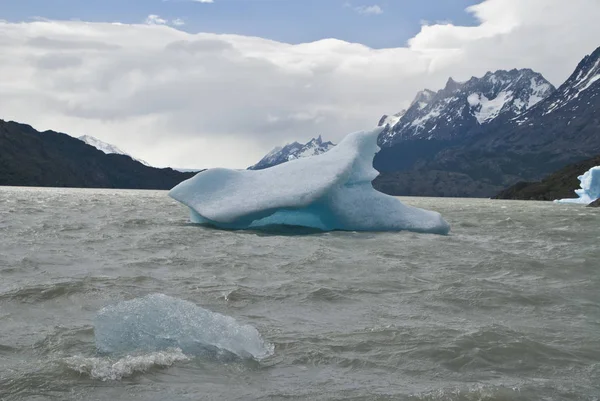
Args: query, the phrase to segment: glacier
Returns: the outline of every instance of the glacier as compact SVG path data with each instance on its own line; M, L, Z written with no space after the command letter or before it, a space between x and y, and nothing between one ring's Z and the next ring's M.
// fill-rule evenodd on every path
M147 296L126 301L103 308L98 312L94 321L94 335L98 351L105 354L127 354L133 352L157 352L180 349L185 355L206 356L221 359L248 358L260 360L273 354L273 345L263 341L260 334L253 326L239 324L234 318L209 311L198 306L191 302L175 298L162 294L152 294Z
M589 204L600 198L600 166L596 166L591 168L582 175L577 178L580 180L580 189L575 190L575 192L578 196L578 198L554 200L556 203L562 203Z
M240 171L221 168L209 169L179 184L169 192L169 196L191 208L191 222L229 229L253 229L274 226L299 226L326 231L336 230L359 231L397 231L404 230L426 233L447 234L451 228L439 213L405 205L397 199L374 190L371 183L379 174L372 166L374 155L379 149L376 140L385 127L379 127L373 130L356 132L346 136L336 147L321 155L295 160L260 171Z

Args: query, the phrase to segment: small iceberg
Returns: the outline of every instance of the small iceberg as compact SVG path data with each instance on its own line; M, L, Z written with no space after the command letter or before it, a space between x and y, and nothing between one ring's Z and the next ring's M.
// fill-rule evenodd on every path
M426 233L447 234L451 228L439 213L405 205L395 198L376 191L370 182L379 174L372 166L374 155L378 151L377 138L384 128L380 127L371 131L362 131L347 135L336 147L321 155L295 160L260 171L239 171L219 168L207 170L179 184L169 192L169 196L191 208L192 222L228 229L249 229L273 226L301 226L325 231L336 230L363 231L395 231L406 230Z
M240 324L233 318L203 309L190 302L160 294L153 294L145 297L122 302L115 305L106 307L99 311L95 319L94 328L96 347L101 353L123 355L135 352L155 352L175 349L179 349L186 355L215 357L219 359L248 358L260 360L273 354L273 345L266 343L254 327Z
M580 183L580 189L575 190L575 192L580 198L554 200L558 203L562 203L589 204L600 198L600 165L592 168L579 177Z

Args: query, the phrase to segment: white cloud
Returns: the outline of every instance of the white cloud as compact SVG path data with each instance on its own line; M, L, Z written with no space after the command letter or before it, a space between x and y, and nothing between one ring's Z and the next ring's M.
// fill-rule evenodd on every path
M245 167L252 164L273 147L294 140L305 141L318 134L337 142L347 132L374 126L382 113L394 113L407 105L419 89L439 89L450 75L460 81L488 70L529 67L542 73L555 84L560 84L576 66L580 59L598 47L600 4L597 0L487 0L469 9L480 22L474 26L458 26L447 23L424 26L406 47L376 50L365 46L332 39L294 45L259 38L234 35L191 34L163 25L134 25L64 21L36 21L25 23L0 23L0 117L28 123L39 129L55 129L75 135L91 134L153 164L183 167Z
M214 3L214 0L193 0L191 1L202 3Z
M152 15L154 14L150 15L146 18L145 23L149 25L163 25L167 24L167 20L164 19L157 15Z
M179 27L185 25L185 21L184 20L179 18L168 21L165 19L160 17L160 16L152 14L147 17L145 21L146 25L170 25Z
M367 15L378 15L383 13L383 12L382 8L378 5L373 5L369 6L360 6L352 7L354 11L355 11L360 14Z

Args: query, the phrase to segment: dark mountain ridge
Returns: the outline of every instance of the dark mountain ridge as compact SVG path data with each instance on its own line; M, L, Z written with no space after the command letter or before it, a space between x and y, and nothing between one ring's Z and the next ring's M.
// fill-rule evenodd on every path
M52 131L39 132L28 125L0 120L0 185L14 186L77 187L139 189L169 189L186 179L192 177L195 173L182 173L169 168L159 169L146 166L128 156L116 154L107 154L79 140L68 135Z

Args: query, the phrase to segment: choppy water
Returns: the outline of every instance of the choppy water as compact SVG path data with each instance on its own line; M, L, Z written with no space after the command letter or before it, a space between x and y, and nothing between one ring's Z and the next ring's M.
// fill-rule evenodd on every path
M169 199L164 192L140 191L0 188L0 400L277 400L281 399L428 400L599 400L600 391L600 210L577 206L532 202L404 198L406 203L440 211L453 227L451 235L445 237L407 233L365 233L339 232L305 235L220 231L187 224L187 210ZM104 305L153 293L165 293L257 327L264 339L275 346L274 355L262 360L222 360L189 356L175 350L108 358L95 352L93 318Z

